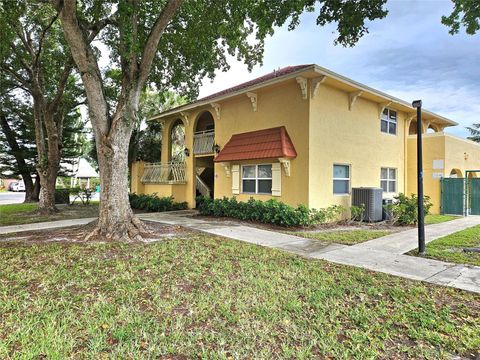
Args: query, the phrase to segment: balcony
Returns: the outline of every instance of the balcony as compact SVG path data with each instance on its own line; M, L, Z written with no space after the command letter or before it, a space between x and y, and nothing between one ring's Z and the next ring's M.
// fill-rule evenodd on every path
M142 183L147 184L185 184L187 180L186 173L186 163L147 163L145 165L143 174L141 180Z
M207 130L205 131L201 131L194 133L194 139L193 152L195 155L210 154L214 153L215 137L215 130Z

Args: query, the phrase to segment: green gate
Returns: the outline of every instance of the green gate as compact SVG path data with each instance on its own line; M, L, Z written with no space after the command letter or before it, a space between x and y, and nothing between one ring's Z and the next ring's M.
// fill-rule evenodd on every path
M460 215L464 214L464 178L441 178L441 214Z
M469 194L470 214L475 215L480 215L480 178L470 178L469 181Z

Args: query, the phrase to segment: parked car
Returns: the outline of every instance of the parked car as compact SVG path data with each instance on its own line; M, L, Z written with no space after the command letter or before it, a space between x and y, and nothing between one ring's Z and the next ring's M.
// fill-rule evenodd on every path
M18 192L24 192L25 190L25 185L23 181L19 181L21 182L16 182L10 183L9 187L9 191Z

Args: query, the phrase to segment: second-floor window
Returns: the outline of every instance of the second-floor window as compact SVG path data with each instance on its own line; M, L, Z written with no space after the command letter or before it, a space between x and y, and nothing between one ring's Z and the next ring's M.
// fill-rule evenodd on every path
M389 134L396 135L397 131L397 112L393 110L386 108L383 112L381 118L381 131Z

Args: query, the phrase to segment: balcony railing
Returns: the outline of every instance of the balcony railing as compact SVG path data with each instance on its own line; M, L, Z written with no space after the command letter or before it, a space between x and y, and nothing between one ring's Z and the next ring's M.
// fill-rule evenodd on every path
M186 163L147 163L145 165L143 174L141 180L142 183L151 184L181 184L186 182Z
M205 130L207 131L202 131L194 133L194 143L193 150L194 154L209 154L214 152L215 136L215 130Z

